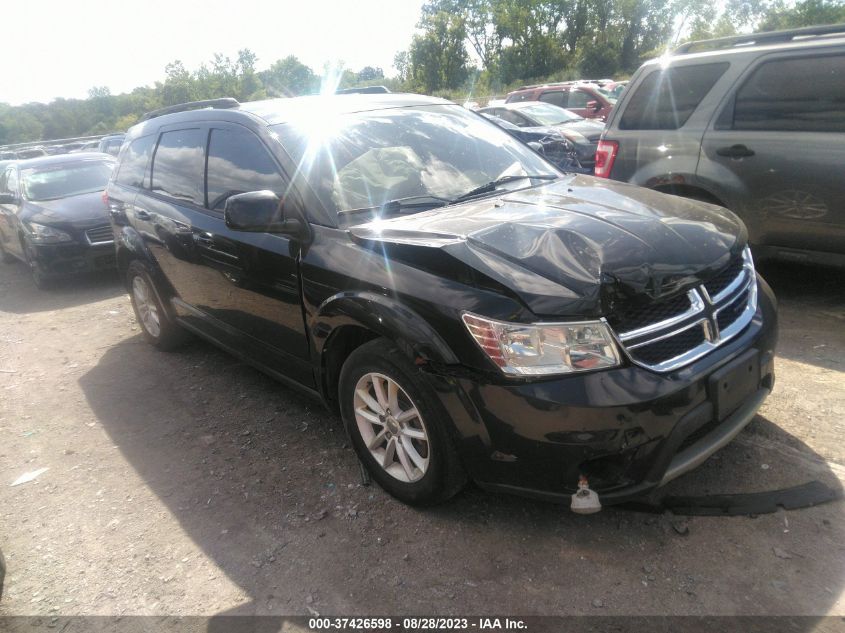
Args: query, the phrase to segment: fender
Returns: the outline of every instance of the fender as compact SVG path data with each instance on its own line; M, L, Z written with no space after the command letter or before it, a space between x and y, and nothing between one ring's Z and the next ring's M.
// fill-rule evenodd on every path
M343 291L331 296L321 303L308 323L312 338L315 361L319 362L329 337L336 329L345 325L360 326L392 340L414 363L420 359L451 365L459 362L452 350L430 324L421 316L401 303L389 297L370 292Z
M176 295L175 290L165 276L152 253L146 245L140 233L133 226L121 226L115 243L118 271L125 285L126 272L130 262L137 259L145 263L152 273L154 283L153 290L157 295L162 305L171 312L169 316L173 317L170 299Z
M439 368L430 374L429 379L453 424L448 427L458 444L458 448L464 458L487 463L492 440L475 406L460 386L458 378L442 371L444 366L460 366L458 358L436 330L419 314L392 298L370 292L349 292L336 293L322 302L309 322L317 383L323 390L324 402L332 399L325 391L324 367L322 361L333 334L340 328L350 325L362 327L391 340L416 364Z

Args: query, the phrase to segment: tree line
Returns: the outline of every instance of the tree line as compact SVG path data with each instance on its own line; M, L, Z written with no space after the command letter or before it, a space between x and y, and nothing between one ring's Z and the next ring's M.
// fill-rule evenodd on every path
M721 4L708 0L428 0L423 7L419 31L413 38L408 49L397 54L395 65L408 88L422 92L447 94L451 91L472 89L475 94L497 94L516 83L583 78L616 78L628 76L645 60L659 55L683 41L727 36L749 31L767 31L813 25L845 23L845 0L728 0Z
M644 60L660 54L683 40L725 36L753 30L766 31L819 24L845 23L845 0L728 0L721 4L708 0L427 0L422 8L419 26L407 49L395 54L396 76L386 77L382 68L368 66L357 71L327 67L318 73L292 55L275 61L266 69L257 71L257 55L245 48L234 59L217 54L210 62L190 71L178 60L166 65L164 80L115 96L105 87L90 88L87 100L58 98L48 104L32 103L16 106L0 103L0 144L101 134L129 129L145 112L177 103L228 96L242 101L317 93L325 83L338 89L379 83L393 89L437 95L462 100L469 95L497 95L524 82L629 76Z
M71 99L57 98L48 104L29 103L14 107L0 102L0 145L23 142L103 134L126 130L138 121L144 113L163 107L185 102L231 96L241 101L318 93L324 76L334 74L327 67L321 75L292 55L274 62L265 70L256 70L257 56L246 48L233 59L217 53L211 62L189 71L178 59L165 67L165 78L151 86L138 87L126 94L112 95L107 87L94 87L89 90L87 99ZM358 71L342 68L332 80L340 88L377 83L400 89L398 81L393 78L385 78L382 68L368 66Z

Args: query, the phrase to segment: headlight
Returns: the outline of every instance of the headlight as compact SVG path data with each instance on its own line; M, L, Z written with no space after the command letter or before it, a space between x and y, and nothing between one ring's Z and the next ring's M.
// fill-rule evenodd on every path
M28 223L27 225L31 233L30 237L34 243L44 244L51 243L68 242L73 240L72 236L65 232L50 226L33 223Z
M602 321L591 321L567 323L523 324L500 322L464 312L462 319L475 341L485 353L506 375L545 375L562 374L610 368L620 365L620 356L607 325Z

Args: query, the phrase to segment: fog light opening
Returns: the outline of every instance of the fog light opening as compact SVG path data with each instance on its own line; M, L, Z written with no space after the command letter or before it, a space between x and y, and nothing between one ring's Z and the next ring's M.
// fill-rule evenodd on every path
M578 490L573 494L570 509L577 514L591 514L599 512L602 508L598 494L589 488L589 482L585 475L581 475L578 482Z

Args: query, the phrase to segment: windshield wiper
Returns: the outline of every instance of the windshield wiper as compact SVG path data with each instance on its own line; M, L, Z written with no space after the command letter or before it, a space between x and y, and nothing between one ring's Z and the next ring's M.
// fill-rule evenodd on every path
M337 212L342 215L376 211L377 210L387 213L396 213L408 209L414 209L424 207L431 207L429 208L444 206L453 202L451 199L434 195L422 194L423 195L412 196L391 200L376 206L344 210Z
M513 175L505 176L475 188L452 200L453 203L461 202L482 194L493 192L502 185L509 182L528 179L555 180L559 178L559 175L547 174L542 174L538 175Z

